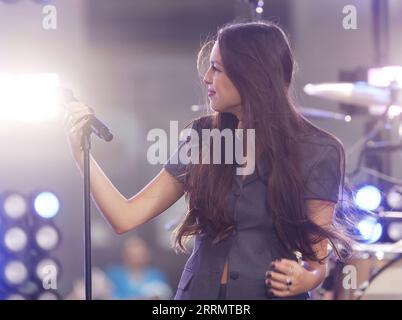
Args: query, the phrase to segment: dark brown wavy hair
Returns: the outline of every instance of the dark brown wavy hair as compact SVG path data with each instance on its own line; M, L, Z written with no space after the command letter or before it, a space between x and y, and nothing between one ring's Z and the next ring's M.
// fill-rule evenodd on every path
M340 210L337 211L332 227L321 227L308 220L306 213L306 203L303 197L304 188L300 168L300 156L298 136L305 132L319 132L337 141L335 137L315 126L299 113L292 102L290 91L295 67L295 63L287 34L276 24L263 21L229 24L218 29L217 38L204 43L198 55L197 66L201 77L206 63L209 64L209 56L212 47L216 40L219 45L223 64L227 74L240 94L242 106L242 120L244 129L255 128L256 167L260 175L262 162L268 169L267 184L267 205L272 215L276 232L280 240L289 251L300 251L305 259L320 261L311 245L327 238L335 249L340 245L346 253L351 251L350 240L345 236L346 228L341 228L347 221ZM227 238L235 227L232 213L229 209L228 198L233 185L236 164L226 164L223 160L220 164L189 164L185 178L186 199L188 204L188 211L180 225L175 229L175 248L186 252L185 243L192 235L206 234L212 237L215 243ZM216 112L198 120L201 127L236 130L239 121L233 114ZM340 159L343 186L345 170L345 159L342 145L339 141Z

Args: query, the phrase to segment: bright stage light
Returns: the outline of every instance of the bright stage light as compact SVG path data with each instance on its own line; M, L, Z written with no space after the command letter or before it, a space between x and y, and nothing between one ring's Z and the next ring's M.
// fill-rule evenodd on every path
M58 276L60 271L60 267L58 262L52 258L44 258L38 262L35 268L35 273L38 279L43 280L44 277L48 276L50 271L51 272L56 271L55 277L56 276L57 277Z
M6 248L10 251L15 252L19 252L25 249L27 245L28 241L28 238L26 232L22 229L18 227L13 227L9 229L4 233L4 244Z
M388 237L394 241L398 241L402 239L402 222L393 222L389 224L388 229Z
M48 218L46 219L52 218L58 214L60 207L60 203L56 195L50 192L43 192L39 194L35 197L34 203L34 207L37 214L43 218Z
M55 119L60 111L58 100L58 95L59 79L57 74L51 73L25 74L16 74L0 73L0 121L13 122L37 122Z
M354 200L357 206L364 210L371 210L369 211L375 210L380 206L382 199L381 193L379 189L377 187L370 185L366 185L358 190L354 198Z
M387 202L390 208L394 209L395 210L402 210L402 187L400 186L393 186L389 191L386 197Z
M27 268L23 262L16 260L12 260L7 263L4 267L4 278L8 284L15 285L21 285L28 277L28 272Z
M377 222L377 220L373 218L368 218L359 222L357 227L361 235L365 241L369 243L373 243L379 240L382 234L383 230L383 228L381 224Z
M3 205L3 210L6 216L11 219L19 219L26 215L28 206L26 201L25 198L18 194L9 194L5 199Z
M368 84L379 87L388 87L393 80L402 88L402 66L385 66L387 67L376 68L372 68L368 70ZM388 118L392 119L398 116L402 113L402 106L396 105L392 105L388 111ZM383 106L374 106L370 107L374 110L377 109L380 114L382 110L384 110Z
M262 7L258 7L257 6L256 11L258 14L262 14L263 12L263 8Z
M368 74L368 83L371 85L381 87L385 87L389 86L392 81L396 81L400 84L402 84L402 66L387 66L385 67L377 68L373 68L369 69Z
M35 240L38 247L43 250L48 251L55 249L58 245L60 241L59 233L55 227L48 225L44 225L46 226L41 226L36 232L35 236Z
M58 260L49 256L50 252L58 247L61 241L61 232L51 219L59 213L61 204L56 194L48 191L35 193L27 198L18 192L6 191L0 197L0 299L42 299L47 300L62 299L56 290L48 290L42 286L47 276L60 278L61 266Z

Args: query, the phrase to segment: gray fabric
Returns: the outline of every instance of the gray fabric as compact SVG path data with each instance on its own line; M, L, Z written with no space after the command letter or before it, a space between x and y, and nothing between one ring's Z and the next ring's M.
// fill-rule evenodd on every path
M229 204L234 216L236 228L231 236L218 244L212 246L212 239L204 235L196 235L193 251L185 266L176 292L175 299L217 299L220 287L220 281L226 259L229 258L229 275L226 290L226 299L273 299L267 292L265 281L265 273L273 260L283 258L297 260L294 254L290 253L283 247L274 230L272 219L266 204L266 195L267 189L265 181L266 171L259 175L257 170L242 181L240 176L235 176L233 188L229 196ZM301 150L301 168L305 186L304 199L322 199L337 202L341 175L340 160L340 149L342 145L336 140L325 135L310 135L300 136ZM170 160L163 167L181 182L185 179L186 164L172 164ZM309 299L309 293L292 297L292 299ZM182 141L177 151L185 146L190 141ZM195 121L193 128L199 129L199 121Z

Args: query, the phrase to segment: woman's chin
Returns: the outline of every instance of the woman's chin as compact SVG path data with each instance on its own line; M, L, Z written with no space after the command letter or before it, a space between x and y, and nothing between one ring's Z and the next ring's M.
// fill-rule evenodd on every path
M226 107L219 106L213 105L211 103L210 108L214 111L220 113L229 113L234 114L234 112L232 112L232 109L234 108Z
M219 112L225 112L227 111L226 108L219 105L215 104L211 102L210 104L210 108L214 111Z

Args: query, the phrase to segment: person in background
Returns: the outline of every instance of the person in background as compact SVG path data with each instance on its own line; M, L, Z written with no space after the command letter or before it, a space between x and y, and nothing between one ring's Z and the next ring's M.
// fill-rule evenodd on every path
M107 275L112 284L112 293L111 295L113 299L170 299L172 296L172 291L163 272L156 268L150 265L151 257L151 252L146 242L141 238L137 236L132 236L124 242L122 254L123 265L116 265L111 267L106 270Z

